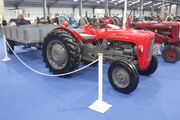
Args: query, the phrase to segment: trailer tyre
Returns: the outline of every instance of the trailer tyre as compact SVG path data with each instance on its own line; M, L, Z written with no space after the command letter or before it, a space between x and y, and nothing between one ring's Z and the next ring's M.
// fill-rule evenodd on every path
M147 68L145 69L139 69L138 67L138 70L139 74L144 75L149 75L154 73L157 69L158 65L158 61L156 55L153 54L151 60L151 61Z
M14 45L15 45L14 41L8 40L7 41L9 45L8 47L7 43L6 42L7 53L12 54L14 53L11 51L13 50L14 52ZM12 50L9 48L9 46L13 49Z
M47 68L49 68L49 71L54 73L55 74L62 74L67 73L73 71L78 68L79 65L81 60L80 48L73 38L68 32L61 30L55 30L51 32L50 32L45 39L42 52L43 53L42 55Z
M179 60L180 56L180 51L179 53L178 47L174 46L175 47L171 47L170 45L169 45L165 46L165 47L162 52L162 56L165 61L169 63L175 63Z
M120 60L120 61L113 62L110 66L108 72L108 76L111 86L116 90L122 93L127 94L131 93L132 92L137 88L139 81L139 75L137 69L134 65L134 64L131 63L127 61Z

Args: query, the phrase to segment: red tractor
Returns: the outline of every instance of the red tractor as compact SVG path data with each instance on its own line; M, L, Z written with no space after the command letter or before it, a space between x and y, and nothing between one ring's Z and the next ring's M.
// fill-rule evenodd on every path
M170 63L174 63L178 61L180 58L180 53L178 47L180 44L180 22L170 21L172 22L164 22L160 20L161 21L148 21L138 22L134 24L134 27L137 29L141 29L148 30L152 31L156 33L155 38L155 43L162 44L166 45L162 52L162 56L165 61Z
M134 91L138 85L139 79L139 74L145 75L149 75L155 72L158 66L158 62L156 56L152 54L152 49L154 42L154 33L152 32L139 30L129 29L125 30L118 28L114 25L106 24L105 28L101 27L95 27L91 25L87 24L83 26L78 29L68 29L68 23L64 22L61 27L55 29L49 33L45 39L43 46L43 58L47 68L49 68L49 71L55 74L61 74L73 71L77 69L81 61L85 61L92 62L98 58L98 53L104 53L104 63L109 63L110 65L108 72L108 76L110 83L114 89L118 91L123 93L128 94Z

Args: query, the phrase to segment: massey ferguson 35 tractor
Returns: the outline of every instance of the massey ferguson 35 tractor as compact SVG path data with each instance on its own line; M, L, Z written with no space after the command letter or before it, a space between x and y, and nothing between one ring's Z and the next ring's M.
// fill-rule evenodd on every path
M43 46L43 58L47 68L49 68L49 71L55 74L60 74L67 73L73 71L77 69L81 61L85 61L92 62L98 58L98 53L104 53L104 63L109 63L110 65L108 72L108 76L110 83L114 89L120 92L127 94L133 92L136 88L139 82L139 74L145 75L149 75L155 72L158 66L158 62L156 56L152 54L152 49L154 42L154 32L145 31L130 29L125 30L118 28L118 26L107 24L105 28L100 27L100 28L92 26L88 24L83 26L78 29L71 29L73 30L68 29L68 23L64 22L61 27L55 29L48 34L45 38Z
M174 63L178 61L180 58L180 53L178 49L178 47L180 44L180 22L176 22L170 21L172 22L155 21L146 21L142 22L138 22L134 24L134 27L138 29L141 29L148 30L152 31L156 33L155 38L155 43L162 44L164 43L165 47L162 52L162 56L165 61L170 63Z

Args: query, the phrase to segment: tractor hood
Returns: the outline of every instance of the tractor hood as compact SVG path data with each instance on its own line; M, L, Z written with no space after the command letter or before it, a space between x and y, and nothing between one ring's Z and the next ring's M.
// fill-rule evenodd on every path
M130 29L125 29L127 30L121 29L107 29L109 30L105 31L103 36L107 36L108 39L116 40L120 40L124 41L125 40L131 42L138 42L136 41L140 42L143 41L141 42L148 40L148 41L152 39L153 39L155 34L153 32L140 30Z
M170 22L165 22L151 21L142 21L144 22L139 22L135 23L135 27L138 28L146 29L153 28L171 28L173 26L180 26L180 22L174 22L176 21Z

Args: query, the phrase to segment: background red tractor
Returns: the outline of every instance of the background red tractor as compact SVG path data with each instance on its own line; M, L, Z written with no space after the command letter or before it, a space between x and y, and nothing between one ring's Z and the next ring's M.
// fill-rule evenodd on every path
M73 29L71 30L67 28L69 24L63 23L62 27L55 29L49 33L45 39L43 46L43 55L44 61L49 70L55 74L61 74L73 71L78 68L81 61L86 61L91 62L97 59L97 53L104 53L104 62L110 64L108 72L108 77L111 84L113 88L120 92L127 94L133 92L136 88L138 84L139 80L139 73L143 75L149 75L155 72L158 66L158 62L156 56L152 54L152 49L154 42L154 32L145 31L130 29L125 30L115 27L109 24L105 24L105 28L97 27L87 24L83 26L78 29Z
M170 21L172 22L155 21L144 21L142 22L138 22L134 24L134 27L137 29L141 29L148 30L152 31L156 33L155 39L155 43L162 44L166 45L162 52L162 56L165 61L167 62L174 63L178 61L180 57L180 53L178 48L180 43L180 22Z

